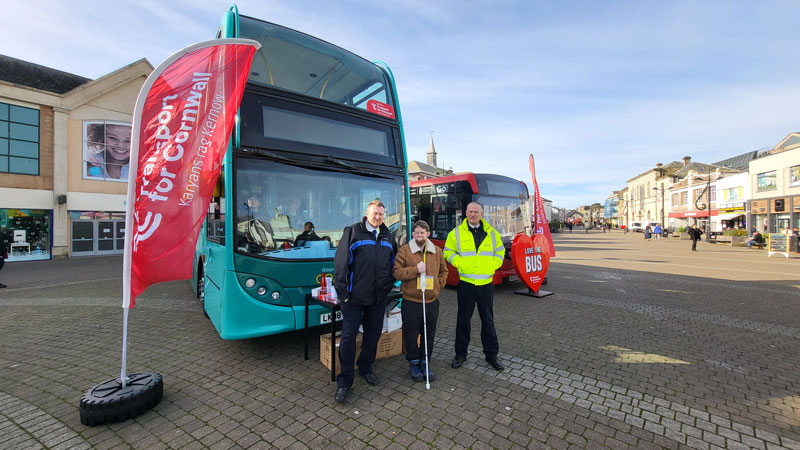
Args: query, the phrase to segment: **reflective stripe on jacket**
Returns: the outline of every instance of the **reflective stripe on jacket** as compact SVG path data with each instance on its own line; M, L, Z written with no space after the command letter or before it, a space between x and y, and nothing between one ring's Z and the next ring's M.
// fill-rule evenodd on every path
M487 235L476 249L472 233L469 229L468 220L464 219L461 225L455 228L448 234L444 249L444 256L447 261L458 270L460 280L476 285L485 285L492 282L494 272L502 266L505 250L500 234L481 218L481 226Z

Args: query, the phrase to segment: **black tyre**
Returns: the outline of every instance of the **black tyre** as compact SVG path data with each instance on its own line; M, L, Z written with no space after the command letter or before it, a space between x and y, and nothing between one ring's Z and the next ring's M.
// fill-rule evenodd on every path
M93 426L106 423L123 421L137 416L149 410L159 403L163 396L163 380L160 374L152 372L129 374L129 380L124 389L119 379L110 379L92 388L82 395L80 402L80 418L82 425Z

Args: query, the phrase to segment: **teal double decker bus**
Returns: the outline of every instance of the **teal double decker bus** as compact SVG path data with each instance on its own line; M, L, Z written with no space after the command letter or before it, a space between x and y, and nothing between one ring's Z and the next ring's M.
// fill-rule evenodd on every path
M325 276L333 273L333 259L344 228L361 220L369 202L379 198L386 206L386 224L399 245L406 243L409 226L407 165L401 117L393 75L388 66L379 62L374 63L318 38L274 24L239 14L234 6L224 16L217 37L237 37L255 39L263 45L254 57L236 125L197 246L192 283L208 317L223 339L240 339L276 334L304 328L305 297ZM308 310L309 326L316 326L332 320L325 306L312 304Z

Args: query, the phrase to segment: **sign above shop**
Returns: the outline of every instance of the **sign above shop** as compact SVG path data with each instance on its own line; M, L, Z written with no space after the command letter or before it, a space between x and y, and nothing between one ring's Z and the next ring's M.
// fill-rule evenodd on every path
M742 205L733 207L724 208L720 208L719 211L720 214L742 213L745 213L745 208L743 203Z
M755 201L751 201L751 214L767 214L768 200L757 200L759 201L753 200Z

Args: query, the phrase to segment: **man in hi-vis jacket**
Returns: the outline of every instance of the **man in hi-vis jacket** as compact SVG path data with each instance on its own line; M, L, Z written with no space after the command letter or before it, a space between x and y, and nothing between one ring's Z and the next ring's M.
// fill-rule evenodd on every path
M467 204L465 220L448 234L444 250L444 258L459 271L459 283L457 289L458 306L455 348L455 356L451 364L453 368L460 368L466 359L468 346L470 341L470 321L476 305L481 319L481 340L486 361L496 370L501 371L505 368L497 358L499 348L493 314L493 299L494 291L493 278L495 271L501 267L505 254L505 249L499 233L482 218L483 213L482 206L476 202Z

